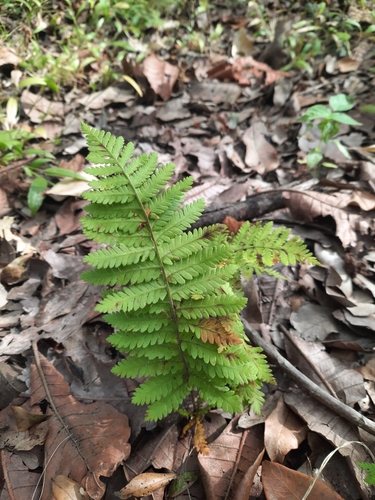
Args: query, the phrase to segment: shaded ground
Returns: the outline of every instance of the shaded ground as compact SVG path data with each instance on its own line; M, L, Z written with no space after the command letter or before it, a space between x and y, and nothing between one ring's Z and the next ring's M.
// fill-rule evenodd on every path
M232 11L219 6L195 19L195 34L182 50L177 43L181 31L146 33L147 55L140 64L130 52L116 69L121 76L104 89L89 90L85 82L98 76L103 59L90 62L82 79L69 86L63 81L57 93L35 81L18 87L16 82L30 76L26 69L17 70L23 59L8 39L0 49L3 92L7 104L2 120L4 132L16 134L5 136L0 170L1 250L0 322L1 430L3 489L0 498L30 499L35 489L41 498L50 499L52 487L69 477L83 484L92 498L110 498L132 478L145 471L175 473L187 482L166 498L285 498L292 488L301 499L310 482L295 471L310 476L332 450L350 441L361 441L373 450L375 313L374 246L374 50L371 27L375 22L369 9L347 6L345 12L332 5L344 20L356 20L362 31L352 32L349 25L332 24L336 31L319 31L322 51L302 56L307 43L316 44L311 27L323 22L306 11L292 10L282 23L275 23L277 7L270 3L262 19L269 32L262 35L253 19L259 19L259 10L252 16L242 5ZM289 281L266 277L255 278L244 287L249 301L243 317L261 337L249 331L251 341L277 347L278 352L329 396L323 404L270 356L278 386L265 387L266 402L261 416L246 412L239 417L213 411L203 424L210 443L210 455L197 457L191 450L191 434L179 439L183 423L174 415L157 427L144 422L144 409L130 404L130 398L139 381L121 380L109 372L120 356L105 340L111 331L94 309L100 290L81 282L82 259L94 246L81 233L79 220L86 204L79 195L88 187L84 175L86 148L79 129L80 120L135 142L137 153L158 151L160 163L176 163L175 181L191 174L196 182L186 202L204 196L208 207L201 224L223 221L226 216L285 224L304 239L322 265L279 269ZM318 484L308 498L373 498L358 462L372 462L364 447L352 443L334 455L322 474L326 485ZM341 122L333 140L321 145L319 119L309 128L300 118L316 103L328 106L330 97L340 94L353 97L353 107L344 113L352 119ZM315 170L309 170L305 160L316 147L325 157ZM67 168L71 176L58 181L59 171L44 171L41 166ZM56 162L39 152L34 158L26 154L32 146L54 154ZM35 413L53 415L35 426ZM53 36L46 30L45 48L53 47ZM338 33L350 33L349 47L342 42ZM200 35L206 44L203 55L198 53ZM153 491L153 498L163 498L163 488ZM34 172L43 180L29 186ZM44 467L46 480L43 487L40 478ZM298 43L293 55L291 37ZM335 407L332 398L344 405ZM215 36L218 24L223 32Z

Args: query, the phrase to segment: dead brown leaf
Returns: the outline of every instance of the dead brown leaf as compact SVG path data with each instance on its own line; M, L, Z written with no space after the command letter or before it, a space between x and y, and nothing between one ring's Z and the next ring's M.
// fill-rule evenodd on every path
M84 97L78 100L79 103L90 109L101 109L113 103L127 103L135 99L134 93L134 89L126 89L118 87L112 86L107 88L104 90L95 92Z
M205 456L199 455L198 458L203 482L207 500L220 500L226 498L227 491L231 488L235 489L243 477L243 471L247 471L249 467L257 458L263 447L263 441L259 426L256 426L246 432L245 438L243 440L242 432L236 429L236 420L233 420L227 427L219 437L214 442L210 444L210 456ZM222 453L225 448L225 454Z
M6 45L1 45L0 48L0 66L3 66L9 64L16 66L18 65L21 60L14 51L10 48L5 46Z
M273 461L283 463L286 454L293 449L297 449L301 442L305 440L307 436L307 427L285 404L281 396L275 409L265 421L265 445L269 458Z
M301 500L313 481L312 477L286 467L280 464L264 461L262 465L262 481L267 500ZM322 482L317 480L311 492L308 496L309 500L345 500L340 496Z
M234 77L241 85L251 85L251 75L254 75L257 79L262 80L264 77L264 86L267 86L273 83L280 78L291 75L288 73L272 69L271 67L264 63L257 61L250 56L246 57L239 57L233 62L232 67Z
M5 191L0 188L0 217L4 217L3 216L8 214L11 210L9 204Z
M357 70L361 64L361 60L356 60L350 57L345 57L337 61L338 66L340 73L348 73Z
M367 211L374 210L375 208L375 195L371 193L363 191L359 191L357 190L352 192L351 198L348 202L348 205L354 205L359 206L362 210Z
M173 87L177 80L180 72L177 66L175 66L165 61L159 60L155 54L149 56L144 60L142 65L143 73L146 77L151 87L157 95L159 95L165 102L169 99L171 95Z
M46 479L42 500L50 500L52 496L52 490L51 479L58 474L67 476L83 486L94 500L101 499L105 491L105 485L99 476L110 477L122 461L126 459L131 451L128 442L130 431L127 416L120 413L111 406L100 402L89 404L81 404L71 395L69 386L59 372L43 356L39 355L40 359L39 369L35 364L31 364L31 405L39 407L40 402L44 400L48 401L54 410L49 420L49 431L45 445ZM59 452L55 454L57 447Z
M28 412L23 408L19 406L11 406L11 408L17 427L20 432L24 432L29 429L33 426L45 420L48 417L45 415L37 414Z
M274 148L266 139L262 132L264 131L264 125L260 122L256 122L255 124L248 128L244 134L242 139L246 147L246 151L245 162L249 169L248 171L254 170L260 174L263 175L267 172L275 170L279 165L279 161L276 150Z
M358 437L357 430L343 418L315 399L301 391L285 393L284 397L285 403L293 409L307 424L309 429L321 435L335 447L339 447L351 441L357 441ZM370 487L364 482L362 471L357 464L359 462L369 462L370 458L364 448L358 444L353 444L339 449L338 451L343 457L350 456L351 468L354 472L355 478L361 491L365 498L372 498Z
M20 454L4 449L0 451L1 458L2 470L6 472L4 483L8 496L4 498L24 499L39 498L41 490L40 475L29 469L29 467L24 463L23 458Z
M42 96L31 92L26 89L22 93L21 98L21 102L25 113L33 123L42 123L48 120L52 120L59 123L60 129L62 129L62 122L64 115L64 104L61 102L53 102Z
M363 219L358 215L350 212L346 208L351 199L351 195L340 193L333 195L309 191L299 192L283 192L286 203L293 215L300 219L312 221L317 217L325 217L329 216L333 218L336 224L336 234L340 239L344 247L346 247L356 242L357 238L355 231L359 226Z

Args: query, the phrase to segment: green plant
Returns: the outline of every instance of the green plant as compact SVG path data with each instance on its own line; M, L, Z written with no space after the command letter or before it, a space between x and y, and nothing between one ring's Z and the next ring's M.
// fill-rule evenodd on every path
M358 465L368 474L365 479L366 482L371 485L375 485L375 463L359 462L358 461Z
M302 116L301 121L308 123L308 128L312 127L315 121L318 121L318 126L320 133L320 138L318 146L313 149L308 153L306 158L308 167L312 169L316 169L318 165L323 159L322 147L335 137L339 131L339 123L350 125L362 125L349 116L346 112L352 109L355 105L354 100L343 94L339 94L329 99L329 107L320 104L312 106L308 109L306 113ZM346 147L339 140L333 140L338 149L345 157L350 158L350 155ZM324 162L323 165L332 168L337 168L337 165L329 162Z
M243 405L251 404L258 412L263 400L261 383L274 380L261 349L247 345L239 314L247 302L240 290L240 270L248 276L254 272L274 272L270 267L281 260L284 264L307 260L316 262L299 238L289 238L289 230L284 228L271 231L272 224L251 226L247 221L236 235L229 235L224 225L216 225L190 231L190 227L200 216L205 206L202 199L182 207L184 195L192 186L192 178L187 178L166 189L175 167L171 163L158 168L157 154L142 155L129 162L135 149L131 143L124 146L124 140L82 124L89 150L88 160L96 165L85 170L97 178L90 182L91 189L82 195L91 202L85 209L88 213L82 220L84 233L92 240L109 246L88 255L84 260L96 268L83 273L83 279L94 284L109 286L97 308L115 331L107 340L126 356L113 370L116 375L130 377L149 377L134 393L133 403L148 405L146 419L157 420L176 410L198 417L214 406L232 412L241 411ZM188 396L191 404L182 404Z

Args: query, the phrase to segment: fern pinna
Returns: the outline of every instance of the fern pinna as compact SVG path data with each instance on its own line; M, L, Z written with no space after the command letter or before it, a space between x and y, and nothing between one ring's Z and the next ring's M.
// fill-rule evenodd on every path
M269 227L244 225L231 241L224 226L218 225L188 231L205 207L202 199L182 207L185 193L192 187L192 178L186 178L166 190L175 168L172 163L159 167L156 154L141 155L132 160L133 144L124 145L123 139L82 124L89 150L88 160L95 165L85 170L95 177L84 197L91 202L86 208L87 214L82 220L84 232L89 238L107 246L88 255L84 260L96 269L83 273L83 279L96 285L108 285L110 289L105 291L97 308L116 332L107 339L126 356L112 371L121 377L148 377L134 393L133 403L148 405L146 419L157 420L180 408L187 396L191 395L191 414L196 415L211 407L221 408L230 412L238 412L249 403L258 411L263 401L261 386L264 381L272 381L272 376L261 349L247 345L239 314L247 302L235 285L242 266L246 272L260 272L277 261L287 262L311 258L299 239L287 240L288 231L277 233L275 238ZM270 244L278 248L268 250Z

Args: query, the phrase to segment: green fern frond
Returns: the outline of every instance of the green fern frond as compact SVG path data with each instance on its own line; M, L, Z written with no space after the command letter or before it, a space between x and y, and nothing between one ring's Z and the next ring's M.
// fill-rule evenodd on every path
M171 187L166 187L174 172L174 164L159 167L156 154L145 154L133 159L133 144L124 145L124 140L82 124L90 153L87 159L97 165L86 170L96 178L89 183L91 189L83 197L90 201L81 224L87 237L107 246L91 253L84 260L95 269L84 272L82 277L90 283L112 287L102 293L102 298L96 309L105 314L104 318L115 330L108 340L119 350L125 353L125 357L112 371L122 377L149 377L134 393L133 403L148 405L146 419L157 420L181 408L187 396L191 398L194 415L203 414L207 407L220 407L229 412L241 411L242 404L251 404L258 410L262 401L261 383L272 380L272 374L261 351L246 344L245 335L239 316L247 301L235 287L241 270L246 273L261 272L277 273L271 268L276 262L291 263L314 260L299 238L289 238L289 232L284 228L273 230L272 224L244 224L238 234L231 241L224 226L216 225L191 231L190 226L198 220L204 209L204 200L198 200L184 206L184 195L192 186L192 178L184 179Z

